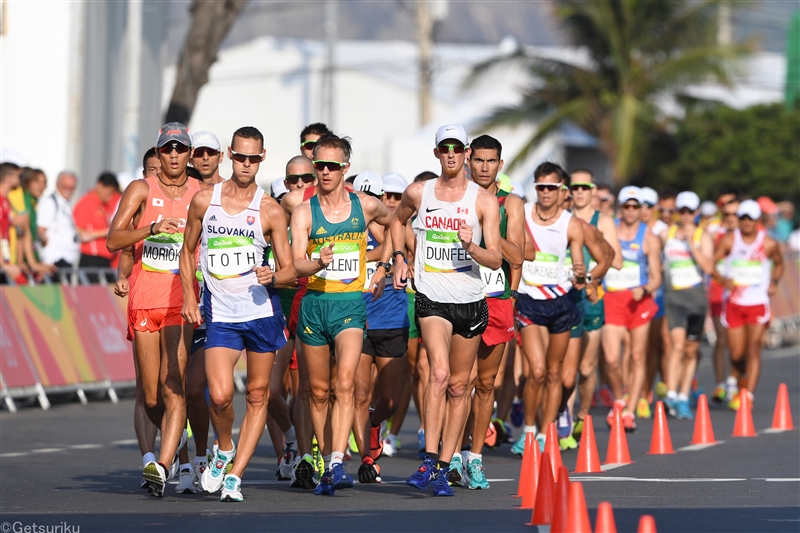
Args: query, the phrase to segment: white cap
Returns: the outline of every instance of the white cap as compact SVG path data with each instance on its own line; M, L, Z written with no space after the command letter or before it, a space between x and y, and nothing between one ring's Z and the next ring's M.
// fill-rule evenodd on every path
M697 210L700 204L700 200L699 196L695 193L691 191L683 191L678 194L676 198L676 209L688 208L693 211Z
M395 172L384 175L382 178L383 191L391 193L403 193L408 185L406 178Z
M703 201L700 206L700 212L702 216L707 217L711 217L717 214L718 210L715 203L710 201Z
M273 198L279 198L283 195L289 192L285 184L285 178L281 177L273 181L271 185L271 194Z
M521 182L515 181L510 182L511 189L511 193L516 195L524 199L525 197L525 191L524 187Z
M462 126L454 124L449 124L440 127L436 132L435 141L437 145L443 141L449 139L457 140L466 145L468 144L468 138L466 132Z
M27 167L27 161L20 153L13 149L2 149L2 153L0 153L0 163L11 163L16 165L20 167Z
M627 186L620 190L618 197L618 202L621 206L630 200L635 200L641 205L644 201L642 190L636 186Z
M657 193L653 188L648 187L641 188L643 203L647 203L651 206L657 205L659 198Z
M762 212L761 208L755 200L749 199L741 202L737 210L737 217L748 216L752 219L757 220L761 218Z
M218 139L214 133L207 131L203 131L192 134L192 148L196 148L205 147L220 151L221 147Z
M357 175L353 183L353 190L365 192L377 196L381 196L383 193L383 183L381 177L376 173L372 171L363 171Z

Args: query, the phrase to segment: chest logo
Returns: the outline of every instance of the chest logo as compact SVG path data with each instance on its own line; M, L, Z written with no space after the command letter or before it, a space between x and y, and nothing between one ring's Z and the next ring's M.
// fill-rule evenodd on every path
M209 219L209 221L217 221L217 219L215 215L212 215Z
M247 216L246 221L247 224L249 225L253 225L255 221L255 217L253 216Z
M323 226L320 226L316 232L317 235L323 235L327 233L327 232Z
M153 198L152 201L152 206L157 207L162 207L164 206L164 202L163 199L157 198Z
M458 207L456 210L457 214L467 214L469 213L469 209L467 208Z
M355 217L351 218L351 223L354 228L358 227L359 223L359 218Z

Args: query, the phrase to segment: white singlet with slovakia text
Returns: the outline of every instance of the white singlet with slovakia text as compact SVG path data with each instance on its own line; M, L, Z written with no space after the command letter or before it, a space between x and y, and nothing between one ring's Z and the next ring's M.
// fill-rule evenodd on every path
M732 247L725 260L728 274L735 287L727 296L729 302L742 306L752 306L764 304L769 304L768 290L770 285L772 262L767 256L764 247L766 235L765 230L759 230L753 242L748 244L742 239L740 230L735 228Z
M458 237L458 231L462 219L472 228L472 242L479 246L482 239L482 230L476 211L476 200L480 187L475 183L470 181L461 201L447 202L439 200L435 197L434 187L439 180L435 179L425 182L418 214L412 225L417 241L415 261L415 280L416 290L435 302L444 303L469 303L481 300L485 295L485 285L481 277L479 266L463 248Z
M536 300L554 299L566 295L572 286L564 263L567 254L568 242L568 227L572 214L564 210L559 217L552 225L542 226L534 222L531 216L532 211L535 207L534 203L529 202L524 205L526 223L529 233L532 238L536 252L535 261L524 261L522 268L522 282L519 286L519 292L527 295Z
M266 286L258 283L254 269L264 264L267 245L263 235L260 214L260 204L264 191L259 186L250 205L243 211L235 215L228 215L221 206L221 183L214 186L211 202L203 219L200 265L206 286L203 303L206 319L210 322L240 323L255 319L273 316L274 312Z

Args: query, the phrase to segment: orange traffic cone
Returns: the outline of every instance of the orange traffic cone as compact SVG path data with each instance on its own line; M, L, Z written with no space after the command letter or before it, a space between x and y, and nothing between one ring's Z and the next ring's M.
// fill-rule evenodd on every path
M702 444L715 444L716 442L711 421L706 395L702 393L698 398L696 417L693 438L690 445Z
M606 460L605 464L632 464L630 457L626 436L622 421L621 413L621 409L614 409L614 421L610 434Z
M595 529L595 533L617 533L612 507L609 502L602 502L598 505Z
M593 428L593 424L591 415L586 415L584 422L580 443L575 471L577 473L602 473L599 460L599 456Z
M566 530L570 533L591 533L591 527L583 489L582 482L570 482L569 502L567 526Z
M525 443L519 477L517 492L513 497L517 497L521 498L524 494L523 491L527 474L529 470L529 466L531 455L532 446L534 441L534 435L532 432L528 432L524 434L525 436Z
M734 429L732 436L737 437L756 437L757 435L755 431L752 416L749 394L747 389L740 389L740 404L736 415Z
M554 482L557 481L556 477L560 468L563 464L558 439L557 430L554 422L552 422L548 425L545 444L545 450L549 455L551 463L551 468L554 475Z
M772 427L773 430L793 430L794 428L792 418L787 386L785 383L781 383L779 386L774 413Z
M651 446L648 454L658 455L665 454L674 454L672 443L665 412L663 402L659 401L656 404L656 410L651 441Z
M525 483L523 487L522 500L518 508L525 509L533 509L536 499L538 480L541 464L541 453L537 442L533 438L531 446L528 471L525 475Z
M554 485L550 459L548 453L544 452L541 456L541 461L536 493L536 502L532 514L531 521L525 525L549 525L552 521L554 497Z
M651 515L642 515L640 519L638 528L637 533L657 533L655 521L654 517Z
M558 479L555 490L554 512L550 532L553 533L566 533L570 530L567 529L568 512L569 492L570 482L567 468L563 466L559 469L558 475Z

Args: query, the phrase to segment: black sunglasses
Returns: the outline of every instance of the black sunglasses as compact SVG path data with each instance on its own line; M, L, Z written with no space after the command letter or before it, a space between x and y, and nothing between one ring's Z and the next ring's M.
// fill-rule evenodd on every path
M347 165L347 163L335 161L321 160L313 160L314 168L318 171L322 171L326 168L330 171L339 171L343 169L343 167Z
M252 163L258 163L262 162L263 158L262 154L245 154L236 152L231 150L231 158L235 161L239 163L243 163L248 160Z
M556 192L561 188L561 184L553 183L540 183L535 185L535 189L540 192L546 191L551 192Z
M220 152L217 150L207 147L202 147L194 149L192 158L202 158L206 155L213 157L217 156Z
M317 142L317 140L310 140L302 142L301 143L301 148L307 149L313 151L316 146Z
M316 178L315 174L309 173L304 174L299 174L287 175L285 178L288 183L292 184L296 184L300 180L307 184L312 183Z
M169 142L158 148L159 152L163 154L170 154L174 150L179 154L183 154L189 151L189 147L181 143L177 142Z
M460 154L464 153L466 147L462 144L456 144L442 143L436 146L440 154L448 154L451 149L455 154Z
M398 201L402 200L402 193L392 192L384 192L384 197Z

